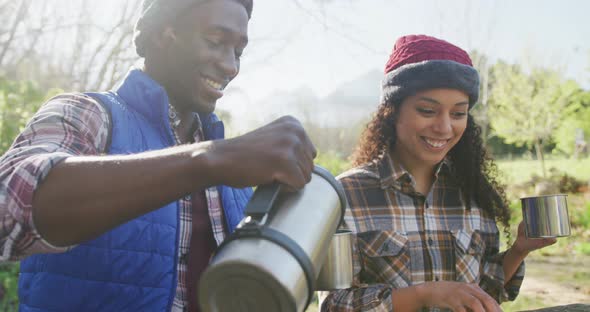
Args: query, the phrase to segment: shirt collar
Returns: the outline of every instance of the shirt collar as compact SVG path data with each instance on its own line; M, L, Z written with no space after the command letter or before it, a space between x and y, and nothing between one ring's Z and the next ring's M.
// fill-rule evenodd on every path
M191 135L193 142L199 142L203 140L204 136L201 122L199 114L193 112L190 128L191 126ZM180 123L180 117L175 109L170 103L168 107L169 109L169 121L177 143L187 143L182 141L178 135L178 127Z
M453 169L452 170L453 167L451 159L447 156L438 164L435 170L435 177L438 178L439 176L439 174L450 173Z
M403 167L401 163L397 163L390 157L389 153L385 152L377 159L376 159L380 182L382 188L385 189L395 185L401 185L405 183L414 184L414 180L411 174ZM447 156L435 167L435 178L438 178L440 174L448 173L452 168L452 162Z

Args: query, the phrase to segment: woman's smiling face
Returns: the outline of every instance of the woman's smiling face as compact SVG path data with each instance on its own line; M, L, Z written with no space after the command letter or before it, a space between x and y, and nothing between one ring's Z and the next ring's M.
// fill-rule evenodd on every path
M396 120L396 141L392 151L395 158L399 159L406 168L412 168L418 166L434 166L443 160L452 147L458 143L466 129L469 105L469 96L462 91L454 89L429 89L405 98L399 107L399 113Z

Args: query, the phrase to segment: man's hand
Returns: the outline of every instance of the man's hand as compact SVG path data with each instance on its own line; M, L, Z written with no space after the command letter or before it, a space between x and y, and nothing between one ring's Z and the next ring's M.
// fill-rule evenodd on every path
M207 158L212 165L212 174L219 177L217 183L237 187L252 186L266 184L277 181L284 184L293 189L300 189L311 180L311 174L314 166L313 159L317 156L317 152L308 136L299 121L292 117L287 116L276 120L269 124L239 137L231 139L212 142L207 154Z
M430 307L447 308L457 312L465 312L469 311L478 312L493 312L502 311L499 305L491 296L481 289L478 285L458 282L441 281L439 282L428 282L417 286L420 294L419 297L424 306Z
M211 141L128 155L90 156L69 157L53 168L48 176L35 192L33 200L35 224L42 237L56 246L68 246L92 239L116 226L160 207L169 202L206 187L222 184L238 187L253 186L278 181L292 188L300 188L310 181L316 151L300 123L292 117L284 117L268 125L240 137L228 140Z

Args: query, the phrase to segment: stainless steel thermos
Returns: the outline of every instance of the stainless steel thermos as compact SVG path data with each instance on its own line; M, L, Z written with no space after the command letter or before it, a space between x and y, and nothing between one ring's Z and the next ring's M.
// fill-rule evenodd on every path
M203 274L199 284L199 301L203 311L257 311L304 311L309 304L317 287L317 279L327 256L332 238L341 223L347 204L342 187L326 169L316 166L310 182L301 190L294 192L281 192L279 183L258 187L246 208L246 216L233 234L228 237L218 249L209 267ZM346 283L346 276L352 276L351 267L345 263L350 262L349 239L345 237L338 240L341 247L335 246L344 255L344 279L341 283L343 287L350 286L350 280ZM338 281L332 274L328 273L328 278ZM330 266L343 268L333 264Z

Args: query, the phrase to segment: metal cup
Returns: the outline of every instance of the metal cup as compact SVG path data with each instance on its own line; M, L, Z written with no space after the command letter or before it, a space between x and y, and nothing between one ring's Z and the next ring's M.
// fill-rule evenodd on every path
M348 230L338 230L333 236L329 247L327 256L316 281L316 290L332 290L348 288L352 286L353 273L352 258L352 231Z
M548 195L528 197L521 198L522 212L525 225L525 233L528 238L550 238L568 236L571 234L566 195L564 194L556 194L554 195Z

